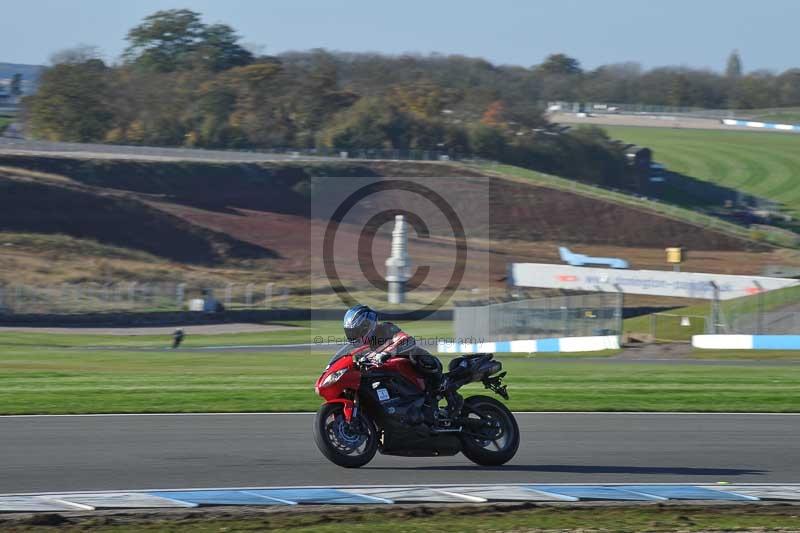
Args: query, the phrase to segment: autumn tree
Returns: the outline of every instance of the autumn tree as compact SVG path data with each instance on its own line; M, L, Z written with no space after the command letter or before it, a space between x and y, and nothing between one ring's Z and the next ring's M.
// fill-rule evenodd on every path
M740 55L737 49L732 51L727 60L725 74L727 78L732 79L736 79L742 76L742 64Z
M506 122L504 117L505 107L502 101L494 101L486 109L481 118L481 123L487 126L494 127L504 127Z
M82 63L71 63L57 64L45 70L41 76L37 93L27 98L26 103L30 128L36 136L50 140L84 142L102 140L111 125L113 117L108 106L108 68L100 59L91 59Z
M318 139L321 145L341 149L351 150L358 149L384 149L388 148L405 149L411 145L411 135L410 126L412 121L410 117L383 99L377 98L363 98L350 108L336 116L331 125L320 132Z
M239 38L230 26L224 24L204 25L198 13L185 9L173 9L157 12L145 18L143 23L131 29L126 38L129 44L124 53L126 61L148 70L159 72L167 72L198 67L214 71L221 71L237 66L245 65L253 61L253 55L238 43Z
M494 160L503 160L506 150L507 141L503 133L496 128L483 124L479 124L470 129L470 147L475 154L481 157Z
M537 66L536 70L545 75L560 75L569 76L578 75L583 73L578 60L562 53L556 53L548 56L543 63Z

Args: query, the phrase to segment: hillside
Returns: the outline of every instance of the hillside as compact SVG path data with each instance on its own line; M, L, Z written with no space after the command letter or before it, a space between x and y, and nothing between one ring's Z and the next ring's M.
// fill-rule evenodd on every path
M611 137L653 149L653 159L667 166L669 170L702 180L779 202L794 217L800 216L800 136L791 134L756 131L717 131L658 128L603 126Z
M107 160L0 155L0 240L4 245L0 254L0 283L69 283L85 280L184 280L279 281L286 286L308 287L310 272L321 272L319 248L326 221L313 218L312 201L327 201L318 184L343 176L379 177L458 176L463 178L452 192L451 200L483 212L490 224L476 226L465 283L469 288L490 285L501 291L508 261L558 262L556 246L570 244L589 254L626 256L637 267L663 268L663 247L680 243L693 251L687 268L732 273L756 273L769 263L796 261L789 253L635 205L554 187L541 175L540 181L450 163L324 161L316 162L226 163ZM416 264L430 265L432 272L424 287L433 290L446 284L454 246L443 226L432 222L430 240L412 237L410 245ZM337 246L335 253L340 275L348 282L363 279L356 262ZM355 216L336 238L345 244L357 243L364 221ZM389 256L389 235L377 233L372 249L375 257Z

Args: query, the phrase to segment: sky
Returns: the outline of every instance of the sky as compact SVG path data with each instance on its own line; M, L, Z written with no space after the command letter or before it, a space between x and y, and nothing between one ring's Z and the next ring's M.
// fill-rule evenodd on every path
M779 71L800 65L793 42L800 13L800 0L403 0L399 2L349 0L0 0L0 62L46 64L52 52L80 44L99 46L108 61L117 59L125 46L124 35L145 16L160 9L187 8L200 12L207 23L225 22L235 28L247 44L256 45L261 53L274 54L289 50L325 49L358 52L460 54L485 58L495 63L528 66L540 63L549 53L563 52L579 59L585 69L605 64L632 61L648 66L681 65L722 70L731 50L739 49L746 71L765 69Z

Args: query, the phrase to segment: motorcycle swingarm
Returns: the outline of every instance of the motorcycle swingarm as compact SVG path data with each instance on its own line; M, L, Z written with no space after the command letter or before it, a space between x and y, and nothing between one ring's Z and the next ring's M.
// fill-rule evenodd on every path
M472 411L476 415L482 417L479 419L465 417L457 419L457 423L461 425L461 433L474 438L495 440L501 438L504 432L502 428L492 428L500 430L496 434L488 435L480 432L487 428L487 422L483 419L486 418L479 413Z

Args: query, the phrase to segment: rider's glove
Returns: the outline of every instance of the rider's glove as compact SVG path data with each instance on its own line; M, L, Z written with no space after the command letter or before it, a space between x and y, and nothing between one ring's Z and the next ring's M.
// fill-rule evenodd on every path
M365 362L370 366L378 366L382 365L385 361L389 359L390 355L385 352L371 352L364 357Z

